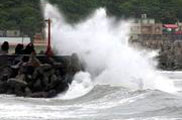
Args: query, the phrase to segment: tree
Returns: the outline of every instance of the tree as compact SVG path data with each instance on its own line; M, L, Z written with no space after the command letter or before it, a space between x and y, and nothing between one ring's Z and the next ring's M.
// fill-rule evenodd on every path
M88 15L92 13L96 8L101 7L105 7L107 10L108 15L115 16L119 18L127 18L131 17L136 18L140 18L142 13L143 14L147 14L149 18L155 18L157 22L168 23L174 23L179 20L182 20L182 0L49 0L52 4L56 4L60 10L65 14L67 22L73 23L77 22L88 17ZM40 1L38 0L1 0L0 5L0 30L15 29L19 29L23 31L23 32L31 37L37 32L40 32L44 25L43 22L43 17L41 13L40 5Z
M32 38L33 38L33 35L37 32L41 32L41 29L43 25L42 20L43 22L43 17L42 17L40 8L38 0L1 0L0 7L0 30L21 29L19 30L21 30Z

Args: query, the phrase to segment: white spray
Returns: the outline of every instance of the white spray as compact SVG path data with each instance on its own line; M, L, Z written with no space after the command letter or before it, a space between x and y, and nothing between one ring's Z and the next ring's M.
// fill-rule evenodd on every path
M174 87L173 82L157 73L154 66L150 54L144 54L132 48L128 44L130 23L126 21L122 21L116 22L114 18L109 18L107 17L105 9L102 8L95 11L96 12L85 21L75 25L70 25L66 23L63 16L59 12L57 8L47 3L44 9L44 13L45 18L52 18L52 34L53 46L58 53L62 55L69 55L73 53L77 53L82 61L85 65L87 71L91 74L94 84L98 84L102 85L104 84L115 85L125 87L132 90L145 89L156 89L171 93L176 92L176 88Z

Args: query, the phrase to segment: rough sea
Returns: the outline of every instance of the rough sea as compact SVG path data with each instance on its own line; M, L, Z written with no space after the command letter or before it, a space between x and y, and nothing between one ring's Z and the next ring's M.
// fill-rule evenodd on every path
M155 57L158 53L158 50L154 51L134 48L129 44L130 25L132 20L119 20L112 17L108 17L104 8L97 9L92 15L76 24L68 24L58 8L42 0L43 15L45 19L51 18L51 36L52 48L56 51L57 55L70 55L76 52L82 64L87 72L81 72L75 75L74 79L67 92L59 95L55 98L49 99L35 99L11 96L4 95L0 95L0 120L178 120L182 119L182 93L180 92L182 87L182 72L160 72L156 69L157 63Z
M90 92L83 96L75 99L68 100L64 100L60 97L49 99L36 99L19 97L3 95L0 96L0 119L3 120L178 120L182 119L182 94L178 93L179 94L171 94L157 90L142 90L132 91L125 88L119 87L112 87L108 85L104 85L100 86L98 85L93 88ZM163 75L170 77L173 82L180 88L182 88L182 72L162 72Z

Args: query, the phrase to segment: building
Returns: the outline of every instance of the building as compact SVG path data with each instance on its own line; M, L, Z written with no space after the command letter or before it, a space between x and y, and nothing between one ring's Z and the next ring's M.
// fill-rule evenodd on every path
M9 37L20 37L21 35L21 34L20 30L7 30L6 32L6 36Z
M40 33L36 33L34 37L34 41L33 39L34 43L34 45L37 52L37 53L44 52L46 51L47 41L44 39L42 34Z
M14 46L15 46L20 43L21 44L28 45L26 44L30 43L30 38L28 37L0 37L0 46L4 41L8 41L9 43L9 45Z
M162 24L158 23L159 24L141 24L141 35L162 35Z
M30 37L26 37L23 35L22 37L20 30L0 30L0 45L1 45L5 42L3 41L7 41L9 44L10 48L9 52L12 53L14 53L14 50L17 44L23 44L25 46L30 43L31 39Z
M155 23L155 19L153 19L147 18L147 15L146 14L142 14L142 17L139 19L135 19L132 25L131 26L130 31L131 35L131 39L134 39L135 40L142 37L154 36L158 36L162 35L163 29L163 27L161 23Z
M0 30L0 37L18 37L22 36L20 30ZM24 36L25 36L25 35L24 34Z
M17 44L23 44L25 46L31 42L31 38L26 35L23 35L20 30L0 30L0 45L2 45L4 41L7 41L9 43L11 51L10 49L10 53L14 53L14 50ZM45 51L45 49L47 45L47 43L42 36L44 35L41 33L36 33L33 40L35 48L38 54L41 51Z
M0 37L4 37L5 35L5 31L1 30L0 31Z
M26 45L26 44L30 43L31 40L30 37L29 37L22 35L21 34L20 30L0 30L0 43L1 45L4 41L8 41L11 46L14 46L18 44L19 43Z

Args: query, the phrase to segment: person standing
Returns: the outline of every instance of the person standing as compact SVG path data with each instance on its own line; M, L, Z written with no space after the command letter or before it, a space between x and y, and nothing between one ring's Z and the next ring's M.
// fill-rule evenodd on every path
M3 55L7 55L9 51L9 44L6 40L1 46L1 49L0 54Z

